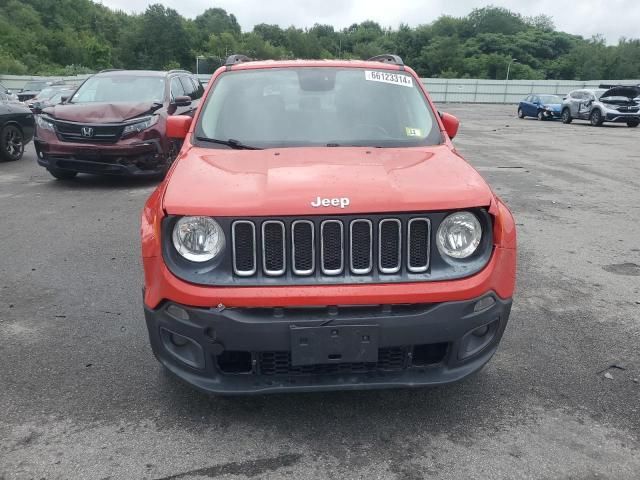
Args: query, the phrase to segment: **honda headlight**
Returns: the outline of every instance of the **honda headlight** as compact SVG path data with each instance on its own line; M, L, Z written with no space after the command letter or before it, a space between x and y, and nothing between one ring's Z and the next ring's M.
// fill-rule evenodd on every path
M482 229L480 223L475 215L470 212L463 211L454 213L446 217L440 225L438 229L436 242L439 252L443 255L457 259L463 259L472 255L477 249L480 243L482 235Z
M54 122L51 118L46 115L41 114L39 115L35 115L36 123L38 129L46 130L54 132Z
M157 114L152 116L144 117L134 123L127 124L122 132L122 136L138 133L141 131L149 128L156 124L158 120Z
M225 237L222 227L213 219L209 217L199 216L185 217L178 220L174 227L172 237L174 246L176 250L181 256L190 261L197 262L205 262L213 259L219 255L224 249L225 245Z

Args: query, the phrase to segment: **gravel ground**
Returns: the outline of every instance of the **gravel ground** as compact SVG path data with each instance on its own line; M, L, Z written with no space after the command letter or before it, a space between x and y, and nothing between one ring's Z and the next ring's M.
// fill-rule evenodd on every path
M519 228L519 265L518 286L511 318L497 355L479 374L457 384L433 389L286 395L240 398L207 397L165 375L151 354L142 315L139 214L155 183L84 176L72 182L55 181L38 165L31 145L22 161L0 165L0 479L170 479L320 478L407 479L637 479L640 471L640 212L640 129L518 120L512 106L446 105L463 122L455 144L513 209Z

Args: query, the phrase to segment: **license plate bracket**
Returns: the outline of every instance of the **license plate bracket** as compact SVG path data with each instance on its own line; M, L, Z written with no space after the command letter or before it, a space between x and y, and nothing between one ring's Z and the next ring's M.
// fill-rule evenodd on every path
M291 360L292 366L297 366L342 363L362 363L378 362L379 329L378 325L349 325L347 326L291 327Z

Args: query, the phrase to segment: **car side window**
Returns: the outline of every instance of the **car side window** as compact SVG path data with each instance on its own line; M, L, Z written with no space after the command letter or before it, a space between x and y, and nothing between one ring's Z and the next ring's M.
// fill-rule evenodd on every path
M523 100L526 102L531 102L531 97L533 96L529 95Z
M574 99L578 100L582 98L582 92L576 91L575 91L571 93L571 97Z
M195 77L191 77L191 81L194 83L195 87L195 99L198 99L202 97L204 93L204 89L201 84L199 80Z
M537 104L539 103L539 97L537 96L533 96L532 99L532 103Z
M179 78L184 90L184 95L185 95L189 96L193 101L195 94L195 87L191 81L189 77L183 76L179 77Z
M171 98L174 99L180 96L185 96L185 91L183 86L179 78L178 77L174 77L171 81Z

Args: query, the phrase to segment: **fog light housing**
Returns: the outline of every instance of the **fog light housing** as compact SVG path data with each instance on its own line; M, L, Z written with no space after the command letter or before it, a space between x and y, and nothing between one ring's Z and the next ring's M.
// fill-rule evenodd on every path
M490 344L494 340L500 324L500 318L495 318L492 322L477 327L468 332L462 339L458 351L458 359L462 360L472 356L478 353Z
M204 349L194 340L184 335L162 328L161 327L160 334L163 346L168 353L176 359L189 366L198 369L203 369L205 365Z

